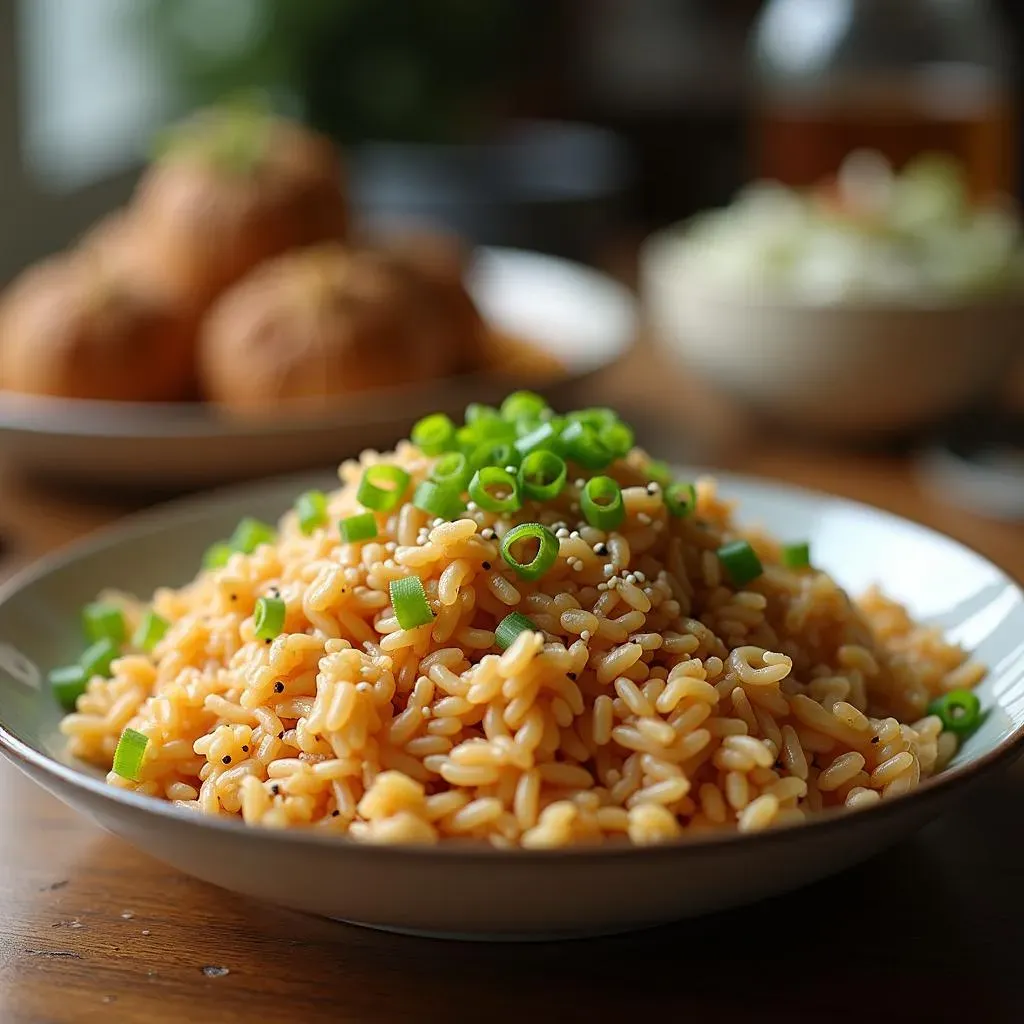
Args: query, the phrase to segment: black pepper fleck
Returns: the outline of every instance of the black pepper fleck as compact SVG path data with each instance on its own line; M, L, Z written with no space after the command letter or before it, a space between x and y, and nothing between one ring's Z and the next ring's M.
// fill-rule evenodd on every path
M870 742L873 744L877 744L880 741L880 737L876 736L873 736Z
M571 671L567 673L567 676L570 680L575 681L577 680L577 674Z
M237 601L238 599L238 595L233 593L230 596L230 600L233 601Z
M230 755L226 755L222 758L222 762L225 764L230 764L232 759Z
M334 811L333 809L331 816L334 817L338 817L340 813L339 809L335 809Z
M282 740L284 736L284 731L282 731L278 733L277 738L280 740Z
M285 688L284 684L281 680L274 683L274 691L277 693L282 693Z
M244 753L249 751L249 746L247 745L242 745L241 749Z
M595 546L594 550L596 554L601 555L608 555L608 549L607 545L602 542Z
M271 793L275 796L280 794L280 788L278 784L274 783L271 787Z
M490 561L483 561L482 564L483 569L489 571L492 567Z
M265 639L265 643L266 645L270 645L272 643L272 639L268 637L268 638Z

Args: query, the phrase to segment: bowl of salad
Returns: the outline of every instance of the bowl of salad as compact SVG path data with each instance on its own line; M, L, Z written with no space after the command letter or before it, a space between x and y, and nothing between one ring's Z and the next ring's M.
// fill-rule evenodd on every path
M747 187L727 208L709 212L656 234L645 243L641 258L641 289L654 335L694 373L772 417L811 431L853 435L902 433L925 427L984 398L1024 347L1019 328L1024 290L1024 249L1018 212L1009 201L973 203L957 164L939 156L923 156L897 173L876 153L852 153L833 179L804 192L763 181Z

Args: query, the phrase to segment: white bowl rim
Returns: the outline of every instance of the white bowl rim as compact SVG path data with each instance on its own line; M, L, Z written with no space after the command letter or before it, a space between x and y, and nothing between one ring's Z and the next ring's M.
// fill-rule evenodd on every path
M754 287L741 291L709 277L700 278L695 274L690 280L700 285L694 293L706 305L783 313L907 317L923 314L946 314L953 312L1013 310L1024 306L1024 285L970 296L952 294L944 297L931 290L902 298L865 295L835 300L823 299L819 301L781 289ZM652 233L640 245L639 261L642 290L649 292L656 277L662 277L669 271L668 262L684 263L693 253L685 247L692 222L682 221Z
M339 856L361 854L400 861L430 857L464 863L589 862L606 858L663 858L785 842L800 835L819 836L825 832L859 828L934 802L990 775L1024 752L1024 722L1018 725L1004 740L964 765L947 768L904 796L853 811L838 808L817 814L805 822L754 833L702 833L651 845L573 846L542 850L490 848L475 844L450 843L397 845L362 843L343 836L325 835L313 829L261 829L234 819L195 814L158 799L110 786L102 779L59 762L20 738L0 720L0 752L10 759L109 802L159 816L186 827L208 829L256 842L328 848L339 851ZM244 495L277 494L294 485L296 492L327 476L322 471L278 476L253 484L231 485L166 502L122 519L42 557L0 585L0 606L13 599L25 586L85 556L155 532L182 517L200 519L209 508ZM936 530L866 503L749 474L735 474L690 466L684 470L695 477L711 472L722 485L750 483L766 494L832 502L916 528L981 560L1023 598L1024 587L1015 577L966 544Z

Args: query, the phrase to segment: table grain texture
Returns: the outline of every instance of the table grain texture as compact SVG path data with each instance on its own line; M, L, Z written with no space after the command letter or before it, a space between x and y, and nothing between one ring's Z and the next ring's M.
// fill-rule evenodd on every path
M4 761L0 763L0 1024L54 1024L198 1022L486 1022L711 1021L998 1022L1024 1022L1024 989L1019 976L1024 944L1024 765L904 844L858 868L794 894L734 912L621 937L545 944L468 944L397 937L287 912L208 887L152 860L70 811ZM935 502L916 484L909 460L897 455L839 453L780 440L754 430L723 403L706 398L642 349L614 377L594 383L593 398L641 409L644 438L656 451L862 499L947 532L1024 578L1024 527L986 521ZM1 574L131 510L131 505L48 493L9 476L0 478L0 531L10 546Z

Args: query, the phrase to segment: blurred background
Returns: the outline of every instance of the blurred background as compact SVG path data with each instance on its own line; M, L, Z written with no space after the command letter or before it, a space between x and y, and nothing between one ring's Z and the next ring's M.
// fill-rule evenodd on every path
M794 0L779 4L770 24L761 0L413 0L290 0L1 0L0 65L3 75L0 168L5 186L5 244L0 255L0 276L9 278L26 262L58 248L127 197L155 130L170 118L248 88L269 89L279 110L299 116L349 148L384 142L400 144L388 153L370 145L355 166L375 180L360 183L374 204L444 202L442 174L464 174L463 204L485 204L500 192L520 202L567 191L579 198L620 199L621 226L637 234L729 200L751 176L762 173L804 186L833 171L851 148L873 144L904 161L916 151L948 147L967 160L977 189L1019 189L1021 52L1024 47L1024 9L1012 0ZM504 139L511 129L526 132L524 166L504 169L511 181L471 181L453 148ZM888 78L889 95L874 96L874 110L857 110L858 96L826 96L824 83L840 71ZM452 209L447 214L480 232L479 242L503 241L510 228ZM796 85L822 103L796 112ZM541 132L523 119L564 122ZM919 73L893 84L895 66ZM526 228L544 240L543 217ZM615 133L586 132L580 122ZM765 89L766 65L776 80Z
M682 430L677 388L698 379L684 455L714 457L718 449L692 440L748 414L811 442L888 444L911 437L928 451L927 470L940 485L988 495L985 511L1019 515L1024 493L1019 472L1022 399L1010 367L1020 336L1016 202L1022 183L1024 4L1005 0L287 0L0 0L0 180L3 184L0 284L68 244L129 200L161 127L225 97L259 93L279 113L325 134L343 151L353 218L370 235L412 224L441 228L472 246L507 246L560 256L599 268L639 290L647 326L611 396L638 409L654 448ZM738 202L735 223L715 222L698 240L708 251L709 286L693 289L692 261L705 262L684 229L645 239L711 208L724 207L758 178L815 193L811 206L791 201L810 192L760 191ZM923 154L944 154L952 162L918 173L905 189L899 173ZM638 357L666 368L656 383L638 373Z

